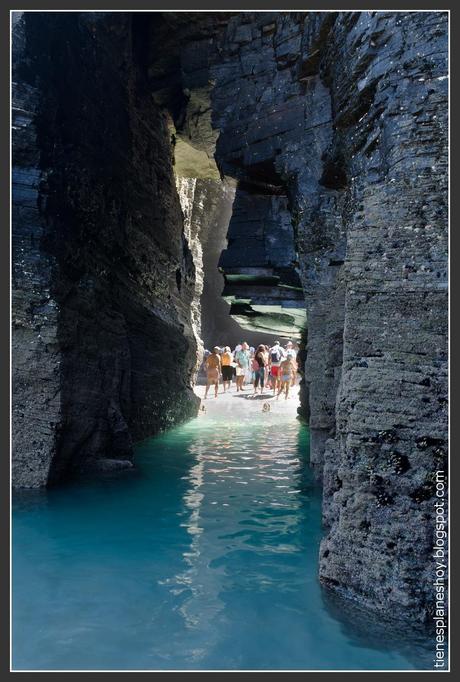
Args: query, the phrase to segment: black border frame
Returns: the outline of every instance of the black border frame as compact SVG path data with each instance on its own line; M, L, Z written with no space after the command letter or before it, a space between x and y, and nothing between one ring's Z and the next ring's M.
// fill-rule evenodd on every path
M449 188L454 187L456 164L455 143L458 135L453 115L460 94L453 88L454 64L457 57L456 44L459 39L460 12L455 9L452 0L443 2L420 0L416 2L408 0L404 3L372 0L347 2L338 0L328 0L325 7L319 2L292 0L251 0L246 8L243 0L199 0L188 2L176 0L171 4L157 0L138 0L131 6L124 0L75 0L68 4L54 0L48 0L41 6L31 0L24 0L2 4L1 11L3 36L0 42L0 61L2 77L2 92L9 94L2 98L1 118L5 144L0 160L2 206L5 216L3 228L0 232L0 256L2 264L0 271L0 302L8 321L4 326L0 339L1 377L1 430L0 483L3 489L0 499L0 525L4 550L0 564L2 617L0 644L0 671L21 680L30 674L46 678L49 674L67 680L77 680L84 675L97 680L96 676L116 674L119 679L129 679L131 672L10 672L10 616L9 612L10 596L10 465L10 330L11 326L10 295L10 42L10 12L16 10L54 11L67 10L84 11L104 10L145 11L154 10L175 11L264 10L269 11L308 10L430 10L435 11L450 10L450 58L449 62L450 84L450 108L449 119L455 124L450 126L450 177ZM308 675L328 680L337 675L352 677L355 672L245 672L231 671L218 673L198 671L194 672L140 672L144 675L154 675L156 679L180 680L185 677L230 680L242 675L261 680L284 680L286 675L297 677ZM456 595L449 580L451 601L449 654L454 660L447 675L456 670L454 645L455 615L454 603ZM453 228L452 216L455 205L455 191L449 199L450 227L449 257L452 253L454 239L459 236ZM404 672L375 672L363 671L358 673L385 680L393 676L404 676ZM455 443L460 440L458 424L450 417L450 440ZM452 370L452 351L450 357L450 415L452 415L452 395L457 372ZM450 350L455 348L452 342L456 329L452 303L450 303ZM458 285L451 266L449 282L450 300ZM450 447L450 474L454 472L457 465L454 450ZM450 536L451 576L456 557L452 550L452 532ZM438 674L434 671L407 671L411 674ZM457 512L451 502L450 526Z

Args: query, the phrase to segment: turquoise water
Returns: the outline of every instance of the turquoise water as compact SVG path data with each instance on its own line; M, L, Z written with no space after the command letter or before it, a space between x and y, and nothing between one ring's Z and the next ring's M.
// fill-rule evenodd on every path
M13 513L13 669L162 670L225 669L408 669L429 667L432 658L426 648L361 624L360 617L330 603L317 580L318 545L321 537L321 497L305 462L309 432L290 415L244 413L225 417L203 415L185 425L143 443L137 450L138 471L96 480L82 480L51 491L22 493L15 498Z

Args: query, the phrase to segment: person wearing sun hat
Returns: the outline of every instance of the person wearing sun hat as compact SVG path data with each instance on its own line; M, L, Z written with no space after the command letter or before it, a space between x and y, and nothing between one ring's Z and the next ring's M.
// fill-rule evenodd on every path
M233 355L229 346L225 346L222 353L221 357L222 369L222 378L223 382L224 394L226 392L227 388L230 389L233 375Z

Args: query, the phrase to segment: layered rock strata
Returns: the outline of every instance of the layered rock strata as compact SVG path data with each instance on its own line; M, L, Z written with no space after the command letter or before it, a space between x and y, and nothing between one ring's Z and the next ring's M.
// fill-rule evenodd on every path
M133 442L195 414L197 401L190 387L197 361L197 345L194 330L195 267L174 182L168 115L153 99L147 81L142 22L134 15L122 13L26 13L15 16L14 60L13 317L13 485L33 487L57 481L71 472L109 459L130 464Z
M431 587L436 471L446 468L447 411L447 14L414 12L244 13L230 20L223 40L219 62L213 67L213 123L220 132L216 155L221 170L239 180L234 206L247 206L243 222L234 213L229 230L229 247L222 259L224 268L230 265L259 268L290 264L300 274L308 321L308 353L305 373L311 429L311 460L323 480L325 537L321 545L320 576L323 583L373 609L426 621L435 606ZM269 253L273 242L269 238L271 220L279 221L275 239L280 239L287 209L292 220L293 238L280 249L285 261ZM275 208L260 217L260 204ZM239 296L244 297L244 283L239 281ZM245 290L252 297L254 281ZM242 243L250 247L240 256ZM264 281L265 292L273 281Z
M273 335L275 330L270 329L270 334L248 330L247 325L240 326L231 313L231 307L222 296L225 284L224 276L220 271L218 265L222 251L227 247L227 231L232 212L235 191L233 184L205 177L187 177L177 176L176 182L184 216L184 229L190 244L194 260L196 276L195 285L195 296L192 306L193 327L196 337L200 360L202 347L209 349L215 346L229 345L233 348L244 340L253 345L263 343L272 345L275 339ZM182 159L178 163L176 158L175 171L184 169Z

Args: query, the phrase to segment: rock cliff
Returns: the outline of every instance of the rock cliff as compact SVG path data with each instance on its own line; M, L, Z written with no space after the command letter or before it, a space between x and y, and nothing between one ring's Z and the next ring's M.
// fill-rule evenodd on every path
M132 458L132 442L195 414L197 401L190 387L197 360L197 344L194 329L195 266L174 181L168 119L163 108L154 102L148 87L143 47L143 23L138 17L120 13L26 13L15 16L14 53L14 174L13 379L14 485L32 487L52 482L83 466L128 465Z
M311 435L311 460L323 480L325 537L320 552L320 578L326 585L377 610L426 621L434 607L430 576L433 570L435 471L446 468L447 413L447 13L406 12L292 13L241 14L228 22L219 60L213 68L213 123L220 132L215 156L221 169L239 180L229 232L229 247L220 262L231 275L233 263L269 276L261 285L275 304L283 297L270 291L272 274L279 274L278 289L298 271L308 318L308 350L306 369ZM249 241L249 248L240 259L241 240ZM255 293L252 281L246 290L249 298ZM238 295L244 297L244 284L240 281ZM285 215L291 215L292 235Z

